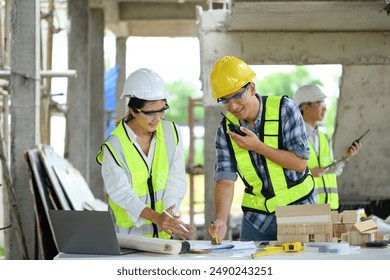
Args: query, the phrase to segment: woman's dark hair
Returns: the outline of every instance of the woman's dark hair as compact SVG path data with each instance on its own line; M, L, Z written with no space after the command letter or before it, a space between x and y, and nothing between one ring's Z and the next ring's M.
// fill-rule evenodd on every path
M142 109L147 102L152 102L149 100L140 99L136 97L131 97L127 105L129 109ZM126 117L125 115L125 120L126 122L132 119L134 117L129 113L127 113ZM138 113L138 110L132 110L136 113ZM166 99L163 100L166 102Z
M132 109L136 108L134 109L140 109L144 106L147 101L148 103L148 100L140 99L136 97L131 97L129 100L127 107Z
M140 99L136 97L131 97L127 105L129 109L141 109L145 104L149 100ZM133 118L133 115L129 112L128 111L125 117L124 118L125 123ZM137 113L137 110L133 110L133 111Z

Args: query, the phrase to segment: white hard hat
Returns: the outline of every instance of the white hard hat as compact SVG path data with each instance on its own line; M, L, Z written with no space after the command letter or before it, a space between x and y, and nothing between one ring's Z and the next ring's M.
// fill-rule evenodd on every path
M321 90L318 86L314 85L304 85L297 90L294 96L294 100L297 105L298 106L299 106L304 103L307 103L320 101L326 98L327 97Z
M163 81L159 75L154 72L146 68L142 68L135 71L128 76L124 84L123 90L121 98L128 96L129 97L136 97L140 99L147 100L160 100L170 98L171 96L168 92Z

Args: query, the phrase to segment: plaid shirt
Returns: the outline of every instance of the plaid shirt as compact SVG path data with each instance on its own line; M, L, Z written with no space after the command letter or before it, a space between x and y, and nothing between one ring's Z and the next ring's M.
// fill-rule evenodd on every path
M310 154L304 122L301 114L294 101L288 98L284 98L281 104L282 146L280 149L291 151L303 159L308 159ZM223 128L222 122L217 131L215 140L216 156L214 175L214 180L217 181L223 179L237 181L237 173L233 166L231 157ZM269 181L270 179L266 174L265 169L262 163L260 154L251 151L256 165L255 167L259 172L264 184L262 188L267 189L272 188ZM268 215L247 211L244 214L247 219L255 228L260 229L263 225ZM255 128L251 128L248 123L244 121L240 121L241 125L253 131L258 137L260 136L261 122L263 107L263 102L261 102L259 112L254 124ZM298 180L304 176L305 172L299 172L285 169L285 174L289 180L294 181ZM296 204L312 204L316 203L316 198L313 193L309 198Z

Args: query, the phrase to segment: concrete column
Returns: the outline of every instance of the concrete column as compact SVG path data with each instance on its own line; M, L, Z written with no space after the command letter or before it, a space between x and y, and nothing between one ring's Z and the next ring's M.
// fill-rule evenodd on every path
M120 68L119 73L117 86L116 103L116 119L120 118L124 115L127 110L127 105L126 107L125 99L120 99L121 94L123 89L123 87L126 77L126 44L127 38L125 37L118 37L116 40L116 65L119 65Z
M101 175L100 166L96 161L96 156L104 139L104 131L105 127L104 122L104 104L105 100L104 95L104 48L103 44L104 40L104 16L103 9L99 8L92 8L90 10L89 39L89 67L90 107L89 106L90 114L89 125L90 129L89 150L90 148L89 162L89 185L96 198L104 199L104 193L103 181Z
M341 94L338 102L337 115L333 140L334 155L340 156L345 148L369 128L369 132L361 141L362 147L358 154L352 158L344 169L342 175L337 178L340 201L349 204L354 201L382 200L390 198L389 168L390 150L388 146L390 137L390 124L387 117L389 110L390 96L389 92L390 86L390 65L344 65L343 70L343 78L340 85Z
M88 35L89 11L88 0L69 0L68 5L70 26L70 30L68 46L68 68L77 70L77 78L69 80L67 98L68 111L66 117L66 125L65 156L74 167L78 169L88 183L89 180L90 144L90 95L89 72L89 52Z
M12 206L15 203L17 209L20 214L20 219L22 226L22 233L25 240L28 259L34 258L35 254L35 221L32 194L29 188L30 185L26 162L24 159L24 150L34 148L40 141L39 126L40 74L40 1L13 0L11 11L11 29L12 36L11 45L11 74L10 78L11 114L11 144L10 163L11 177L15 194L15 202L12 197L7 197ZM19 246L16 229L17 223L12 212L15 211L15 206L5 211L11 211L12 223L12 228L6 231L5 241L6 243L6 259L21 259L23 254L21 246ZM11 221L5 221L6 225Z

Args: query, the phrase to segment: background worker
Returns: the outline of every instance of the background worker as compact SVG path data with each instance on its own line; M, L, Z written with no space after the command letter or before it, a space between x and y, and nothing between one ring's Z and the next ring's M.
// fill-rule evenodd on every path
M344 166L348 162L349 158L357 154L361 147L360 143L355 141L353 144L345 149L341 158L334 160L333 152L331 142L329 137L318 129L318 122L323 121L326 111L326 105L324 101L326 96L317 85L304 85L297 90L294 96L294 100L301 111L304 121L309 142L310 152L311 150L308 166L315 180L315 191L317 195L317 201L322 204L329 203L332 210L337 210L339 207L339 200L336 176L341 174Z
M276 96L261 96L256 93L256 87L252 80L256 75L245 62L233 56L226 56L217 61L210 75L210 79L213 97L228 111L227 117L234 123L240 126L240 130L246 134L246 137L229 131L228 120L224 117L217 130L215 139L216 155L214 178L216 183L215 192L215 203L216 211L214 223L208 230L208 234L212 239L215 231L220 241L225 237L227 230L227 222L234 193L234 186L238 174L246 185L242 202L243 215L240 236L240 240L276 240L277 235L275 210L276 206L283 206L293 204L312 204L316 202L313 192L314 186L314 181L307 168L307 160L309 156L309 151L303 119L294 101L286 97Z
M128 108L128 113L120 122L103 144L97 158L98 162L102 165L101 171L105 187L109 197L109 209L115 222L117 232L133 235L141 235L162 238L169 238L174 235L182 239L186 238L190 239L195 238L195 228L165 213L176 213L185 195L187 188L183 143L179 127L171 122L164 120L165 111L169 108L167 100L170 96L167 91L164 83L159 75L148 69L139 69L129 75L125 82L122 97L129 97ZM187 230L183 229L183 225Z

